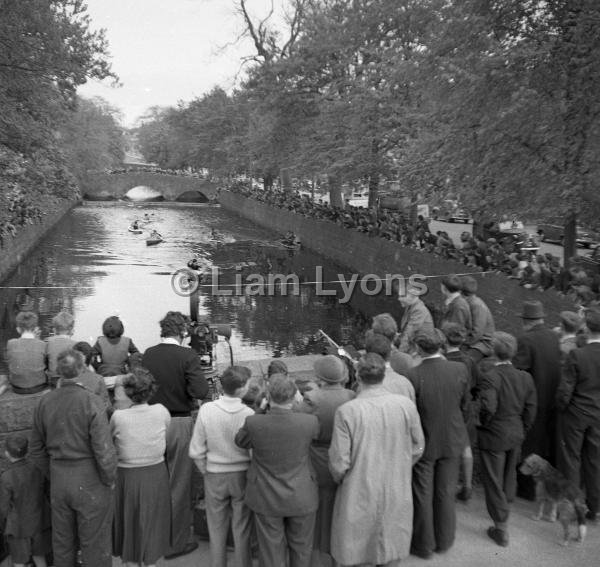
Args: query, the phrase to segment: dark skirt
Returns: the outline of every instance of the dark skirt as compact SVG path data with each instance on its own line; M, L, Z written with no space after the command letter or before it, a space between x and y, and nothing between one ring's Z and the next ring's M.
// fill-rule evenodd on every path
M156 563L158 559L164 556L169 547L169 535L171 515L169 482L166 464L163 462L156 465L131 468L118 467L115 491L115 511L113 525L113 555L120 557L125 562L143 563L147 565Z

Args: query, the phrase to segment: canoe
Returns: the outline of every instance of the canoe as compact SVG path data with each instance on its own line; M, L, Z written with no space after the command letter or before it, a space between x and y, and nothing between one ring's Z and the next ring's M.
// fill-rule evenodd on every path
M128 229L128 231L135 234L139 234L143 233L143 230L139 228L136 229L131 226L129 226Z
M299 250L301 247L301 243L299 242L293 244L287 243L280 241L280 246L281 246L289 250Z
M149 238L147 239L146 240L146 245L149 246L158 244L164 241L160 238Z

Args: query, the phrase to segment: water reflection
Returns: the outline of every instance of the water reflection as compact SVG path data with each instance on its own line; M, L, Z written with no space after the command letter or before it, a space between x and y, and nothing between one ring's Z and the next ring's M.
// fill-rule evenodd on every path
M171 287L171 275L195 256L208 268L219 267L221 286L233 285L236 276L244 278L251 273L297 273L301 284L299 295L251 296L212 296L205 287L200 299L200 315L214 323L229 323L234 325L232 344L235 356L240 359L319 352L324 344L314 337L320 327L339 342L355 342L355 336L364 327L364 317L348 305L340 304L334 296L316 297L313 283L316 265L325 265L327 277L335 279L338 269L317 255L304 251L294 253L273 245L274 234L217 207L185 205L135 206L88 203L69 213L3 285L9 289L0 289L0 345L14 335L14 317L20 308L31 308L39 313L43 337L50 335L50 319L62 308L72 312L76 320L74 335L78 340L93 340L100 334L101 324L107 316L118 314L125 323L125 334L132 337L142 350L159 341L158 322L169 309L189 313L189 299L176 294ZM155 227L166 240L158 246L146 246L145 235L130 234L127 227L136 219L142 219L146 214L151 219L144 227L148 231ZM217 242L210 235L214 228L220 234Z

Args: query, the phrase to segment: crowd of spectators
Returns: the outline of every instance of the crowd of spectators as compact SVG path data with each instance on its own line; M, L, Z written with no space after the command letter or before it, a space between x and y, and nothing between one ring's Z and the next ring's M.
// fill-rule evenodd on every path
M143 172L161 175L179 176L186 177L190 177L202 179L206 178L206 175L201 172L183 169L167 169L152 165L132 165L125 167L107 169L105 172L109 174L117 174L136 173Z
M574 261L568 269L561 265L559 258L549 253L541 254L537 243L525 234L502 234L497 225L486 226L487 238L463 230L459 242L454 242L445 230L431 231L428 221L419 215L413 224L404 212L351 206L341 207L334 206L321 200L313 201L307 194L288 193L275 188L268 190L252 187L244 182L231 183L228 189L249 198L311 218L330 221L342 227L360 232L374 238L381 238L417 250L435 254L443 258L460 262L470 271L493 272L502 273L529 289L541 291L552 289L567 296L578 305L596 304L600 297L600 274L589 275L581 265Z
M246 366L231 366L220 375L220 389L211 393L200 357L187 343L191 320L180 312L168 312L160 322L161 342L140 354L116 317L107 318L95 346L72 339L74 319L67 311L53 318L55 334L41 341L35 312L21 311L15 320L20 337L7 343L10 385L15 393L26 396L48 390L37 400L30 439L19 432L8 436L5 447L9 466L0 479L0 521L7 517L6 531L13 563L45 567L50 551L56 565L112 566L112 556L119 556L126 564L152 566L162 557L175 558L192 552L198 545L192 534L192 466L202 474L212 566L225 567L230 528L237 565L251 567L254 546L260 567L299 567L332 565L396 567L409 553L424 559L450 551L456 536L456 501L473 498L473 446L479 448L482 487L492 525L480 534L502 547L509 546L511 505L516 495L532 501L536 496L531 477L518 477L519 464L530 452L556 466L560 481L578 487L573 497L582 540L587 519L597 525L600 511L600 457L589 442L599 434L600 310L560 313L561 328L548 329L541 301L524 302L521 314L523 332L518 338L496 330L492 314L478 295L474 277L449 275L441 281L445 307L439 328L417 294L402 297L399 324L390 313L377 314L365 336L365 350L350 361L344 349L316 358L311 375L294 380L282 359L271 360L265 376L255 376ZM106 390L121 386L122 404Z

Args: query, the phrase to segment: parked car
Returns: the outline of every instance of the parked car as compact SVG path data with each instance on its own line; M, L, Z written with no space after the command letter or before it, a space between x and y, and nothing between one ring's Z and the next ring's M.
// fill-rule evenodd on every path
M460 207L458 201L452 200L445 200L441 206L432 208L432 218L435 220L456 223L463 223L468 224L471 219L468 211L464 208Z
M512 221L493 222L491 221L483 225L483 237L487 239L490 238L501 240L507 237L512 238L519 249L523 251L533 252L537 252L540 247L538 240L537 235L529 234L526 229L523 222L514 218Z
M564 243L564 226L559 224L545 223L540 223L537 227L537 232L543 242L555 242L561 245ZM591 233L581 226L576 226L576 244L581 247L590 248L598 244L597 238Z
M350 197L346 201L347 204L354 207L364 207L364 208L368 207L369 194L369 190L368 189L364 190L359 190L353 191Z

